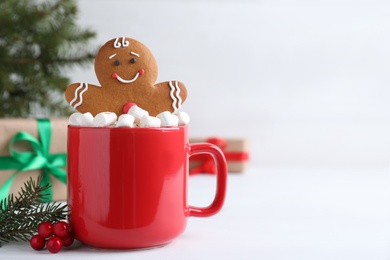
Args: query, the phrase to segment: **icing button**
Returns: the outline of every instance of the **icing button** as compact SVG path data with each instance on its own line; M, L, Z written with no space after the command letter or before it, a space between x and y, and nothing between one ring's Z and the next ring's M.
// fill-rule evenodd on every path
M123 107L123 113L126 114L128 113L129 109L135 105L136 105L136 104L132 102L130 102L126 103Z

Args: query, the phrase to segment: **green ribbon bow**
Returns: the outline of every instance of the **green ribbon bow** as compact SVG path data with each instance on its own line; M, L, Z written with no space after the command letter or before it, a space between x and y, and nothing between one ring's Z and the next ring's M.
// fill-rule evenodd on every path
M0 157L0 170L12 170L16 169L16 172L9 178L7 180L0 189L0 199L6 198L9 194L12 183L17 175L22 172L26 171L42 169L42 177L41 186L51 184L50 177L49 175L51 174L65 184L67 183L66 171L60 167L66 166L67 161L67 157L66 153L56 154L49 154L51 135L51 122L47 119L38 119L37 122L38 126L39 140L38 140L26 132L18 132L11 140L9 147L11 156L4 156ZM13 145L20 141L25 141L29 142L32 148L32 151L19 152L13 149ZM52 186L48 190L48 196L45 196L44 200L48 202L52 200Z

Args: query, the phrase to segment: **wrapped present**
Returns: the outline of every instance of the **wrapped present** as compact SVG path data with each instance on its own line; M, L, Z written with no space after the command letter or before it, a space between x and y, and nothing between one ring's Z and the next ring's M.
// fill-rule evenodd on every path
M190 138L190 143L195 143L206 142L211 143L218 146L223 152L226 158L229 172L244 172L248 164L249 158L249 144L248 140L244 139L235 138L227 138L214 137L210 138ZM216 167L213 159L210 155L206 154L196 155L190 157L190 174L207 173L216 174Z
M68 119L64 118L54 118L50 119L0 119L0 200L12 193L16 196L25 183L31 176L34 180L41 176L42 180L41 185L52 184L45 201L58 200L66 200L66 168L67 131Z

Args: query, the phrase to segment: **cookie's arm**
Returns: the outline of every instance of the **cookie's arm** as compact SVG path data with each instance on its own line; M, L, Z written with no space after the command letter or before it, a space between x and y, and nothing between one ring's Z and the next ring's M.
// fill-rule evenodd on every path
M94 96L98 96L102 95L98 92L101 92L102 88L98 86L92 84L84 83L73 83L67 87L65 93L65 97L67 101L70 105L76 109L81 113L90 112L94 115L98 113L94 108L96 104L93 104Z
M173 80L172 81L162 82L155 85L156 88L164 88L165 90L164 97L162 100L162 105L165 109L161 108L163 112L167 110L171 112L174 112L180 108L181 106L185 101L187 97L187 89L183 83L179 81Z

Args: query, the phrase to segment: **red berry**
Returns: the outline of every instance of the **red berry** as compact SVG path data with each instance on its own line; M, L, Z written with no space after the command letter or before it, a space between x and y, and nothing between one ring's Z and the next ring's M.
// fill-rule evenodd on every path
M63 245L65 247L67 247L73 244L74 240L74 235L72 233L68 233L66 236L62 237Z
M62 239L56 236L52 236L54 237L49 238L46 244L47 249L52 253L56 253L60 251L63 247L63 243Z
M69 226L66 222L62 221L58 221L60 222L55 223L53 229L53 231L56 236L63 237L67 235L69 231Z
M42 250L44 248L45 244L45 238L40 235L34 235L30 240L30 245L33 249L38 250Z
M52 223L48 222L44 222L40 224L39 223L38 230L38 234L42 236L43 238L47 238L51 236L53 233L53 227Z

